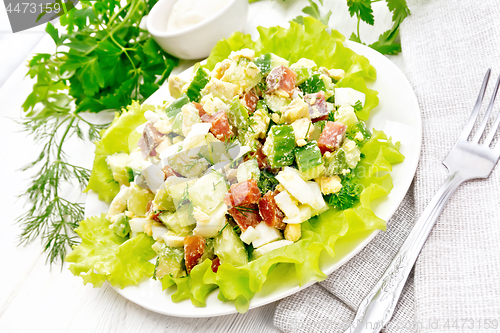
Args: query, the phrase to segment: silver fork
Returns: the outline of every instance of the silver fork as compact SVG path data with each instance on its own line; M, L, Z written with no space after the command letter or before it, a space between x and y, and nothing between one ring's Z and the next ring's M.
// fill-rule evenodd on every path
M464 182L472 179L487 178L490 174L500 158L500 142L496 147L490 148L491 143L500 125L500 111L490 131L482 144L478 143L485 133L484 133L493 108L500 81L500 75L497 79L489 105L476 133L471 140L468 139L476 122L481 106L491 71L489 68L484 78L477 100L470 117L457 142L443 162L449 172L449 176L434 196L415 225L402 246L385 272L372 290L360 305L354 320L346 333L379 332L388 323L392 316L406 281L417 258L430 232L449 199L458 187Z

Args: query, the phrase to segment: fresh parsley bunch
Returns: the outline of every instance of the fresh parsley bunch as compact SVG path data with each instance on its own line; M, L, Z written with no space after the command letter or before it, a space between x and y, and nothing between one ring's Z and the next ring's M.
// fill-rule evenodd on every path
M118 112L134 100L143 101L156 91L179 61L162 50L145 30L138 25L157 0L104 0L100 1L80 1L81 9L74 8L59 18L61 29L57 29L49 22L45 28L56 44L56 52L52 54L37 54L28 63L28 75L37 80L23 105L26 115L22 122L26 131L44 146L39 156L22 170L37 169L31 185L24 195L28 200L30 207L18 220L22 226L21 243L27 243L40 236L48 254L47 261L51 263L64 258L68 248L78 243L74 230L83 218L83 207L81 203L71 202L61 196L60 189L64 183L86 188L90 170L68 163L64 153L64 145L70 137L75 135L81 139L97 139L99 131L106 125L95 125L82 117L82 112L97 112L113 110Z

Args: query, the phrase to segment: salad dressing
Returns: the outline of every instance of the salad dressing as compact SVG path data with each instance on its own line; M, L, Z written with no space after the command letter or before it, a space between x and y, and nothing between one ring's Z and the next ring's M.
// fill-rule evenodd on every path
M223 9L230 0L178 0L173 7L172 12L168 20L166 32L174 32L188 29L193 26L210 18Z

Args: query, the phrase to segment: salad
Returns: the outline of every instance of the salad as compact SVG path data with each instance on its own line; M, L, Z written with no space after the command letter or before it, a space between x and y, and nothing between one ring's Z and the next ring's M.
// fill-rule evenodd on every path
M159 280L165 289L175 285L178 291L171 296L175 302L189 297L194 305L203 306L207 294L218 287L220 300L234 300L237 311L246 312L251 298L260 288L277 263L293 263L300 284L326 277L318 268L319 256L323 250L334 256L334 245L337 238L367 230L385 227L385 223L371 212L370 201L387 194L392 186L389 173L392 164L404 160L397 147L382 132L369 130L364 121L378 101L376 93L365 86L364 78L376 75L366 59L343 47L338 32L327 33L317 20L306 18L303 26L292 23L290 29L279 28L261 29L260 45L238 32L216 46L206 64L196 66L189 81L173 75L169 79L170 95L175 99L157 107L134 104L116 118L97 144L93 173L88 186L110 204L107 214L84 220L78 230L83 242L66 258L73 273L98 287L105 281L123 287L136 284L148 277ZM297 29L302 32L303 41L316 44L318 35L334 45L339 54L320 56L299 50L286 50L288 57L284 57L276 42L297 40ZM283 32L283 37L273 33L273 29ZM266 38L273 40L272 46L265 44Z

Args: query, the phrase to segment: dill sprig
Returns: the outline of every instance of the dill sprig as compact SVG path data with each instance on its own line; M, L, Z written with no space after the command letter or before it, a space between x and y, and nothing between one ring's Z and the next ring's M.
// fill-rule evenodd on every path
M57 49L53 54L43 53L35 55L28 63L28 75L36 81L30 94L22 106L26 114L21 123L22 127L43 149L33 162L25 166L22 170L35 169L31 184L22 196L26 198L29 208L16 221L21 224L20 244L26 244L40 237L49 262L63 261L68 249L80 242L74 231L84 217L83 203L72 202L61 193L64 185L77 186L84 190L88 182L90 171L79 166L69 163L64 152L66 142L72 137L93 141L99 138L100 131L108 125L95 125L82 117L84 112L119 111L134 100L143 101L158 89L178 63L177 59L164 52L148 33L138 25L157 0L132 0L122 1L108 0L96 1L80 0L79 9L73 8L60 17L61 28L57 29L51 23L47 24L46 30L53 40Z

